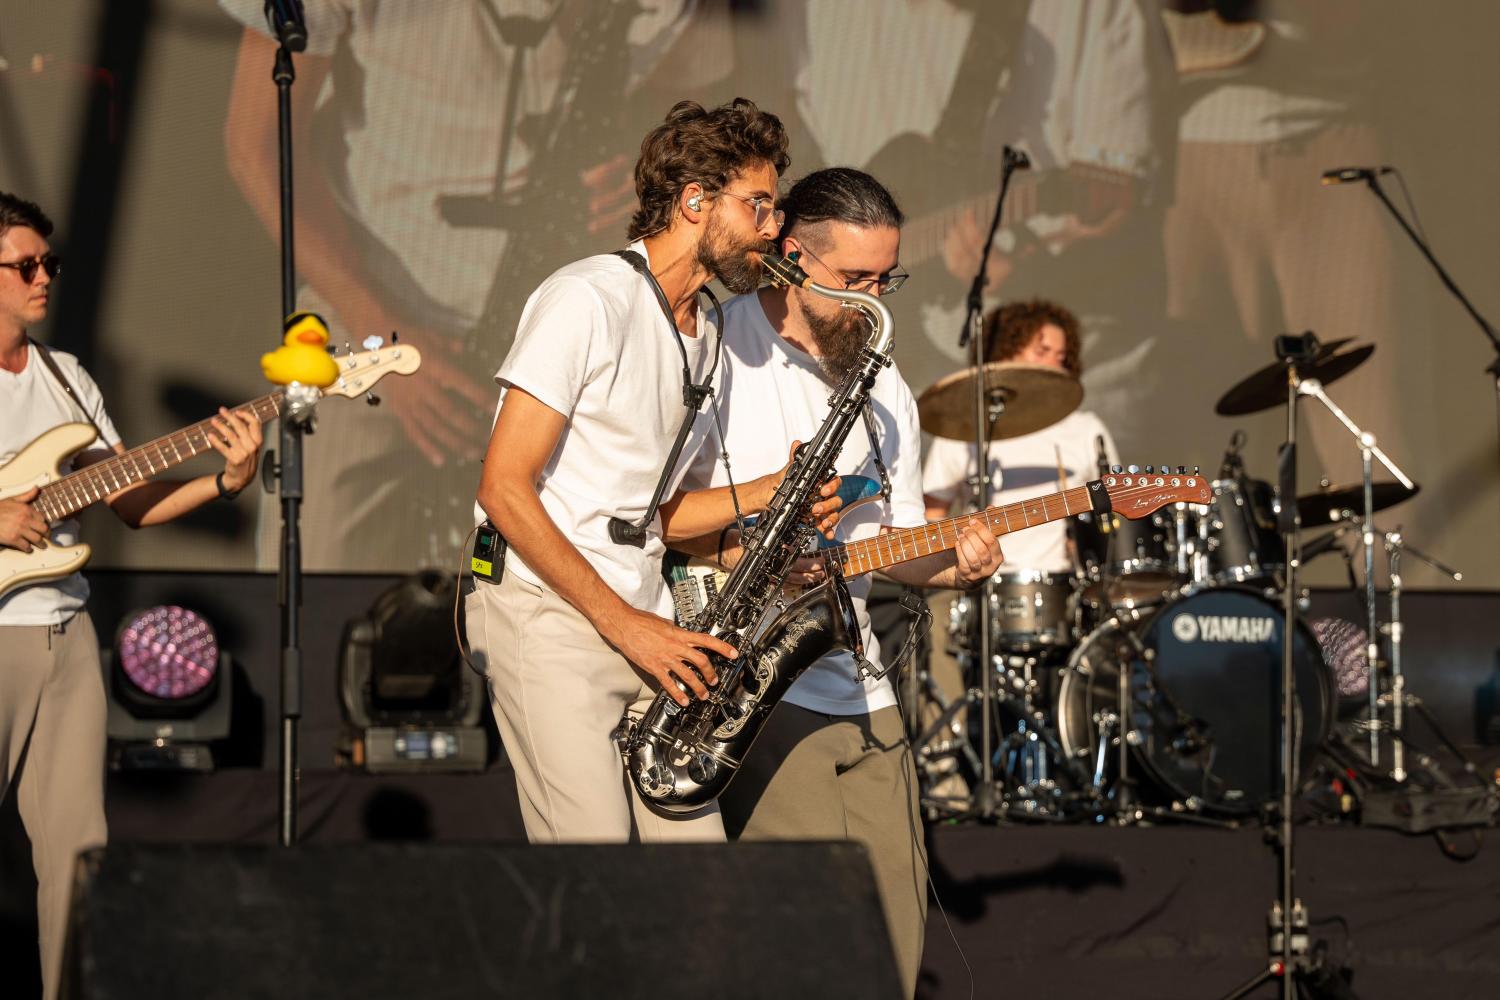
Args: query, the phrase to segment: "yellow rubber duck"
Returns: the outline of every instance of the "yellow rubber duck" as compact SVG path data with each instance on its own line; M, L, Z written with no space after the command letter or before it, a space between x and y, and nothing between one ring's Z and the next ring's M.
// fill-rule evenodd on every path
M329 334L326 324L318 314L310 312L297 312L287 318L284 325L283 345L261 357L263 374L272 384L285 385L293 382L323 388L335 382L339 376L338 366L326 350Z

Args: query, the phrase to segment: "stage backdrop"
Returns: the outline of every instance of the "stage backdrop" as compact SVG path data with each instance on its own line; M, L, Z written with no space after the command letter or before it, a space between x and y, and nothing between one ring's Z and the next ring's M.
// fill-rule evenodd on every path
M380 386L381 405L330 401L308 446L307 568L390 572L452 564L464 533L496 394L491 378L528 293L551 270L579 256L620 246L632 199L628 175L641 136L679 98L714 104L742 94L781 115L793 135L791 179L830 163L868 168L892 188L910 216L901 254L914 279L894 298L900 371L917 391L964 363L956 346L964 290L993 201L1002 144L1026 148L1034 169L1018 176L991 270L990 303L1042 295L1069 306L1085 320L1086 406L1104 417L1125 461L1217 466L1231 431L1244 429L1250 472L1269 479L1285 422L1280 409L1231 420L1213 414L1215 399L1272 356L1272 337L1289 330L1376 346L1372 359L1329 391L1422 484L1421 496L1380 519L1465 572L1464 586L1500 587L1500 465L1489 345L1364 185L1320 186L1327 168L1395 164L1385 188L1410 212L1404 186L1435 249L1484 315L1500 318L1500 84L1494 68L1500 9L1486 0L1452 0L1430 10L1399 2L1234 3L930 0L660 0L649 5L595 0L306 0L311 46L295 60L299 302L326 315L340 343L399 332L428 359L421 375ZM53 243L68 261L41 337L84 358L128 443L138 443L265 391L257 360L279 335L273 52L257 0L56 0L0 6L0 188L38 200L59 224ZM104 516L87 524L99 566L238 568L273 565L278 513L274 498L251 494L170 528L132 535ZM1358 478L1358 451L1327 413L1307 407L1301 488ZM1408 561L1409 585L1442 586L1443 577ZM1313 579L1336 583L1344 568L1328 556Z

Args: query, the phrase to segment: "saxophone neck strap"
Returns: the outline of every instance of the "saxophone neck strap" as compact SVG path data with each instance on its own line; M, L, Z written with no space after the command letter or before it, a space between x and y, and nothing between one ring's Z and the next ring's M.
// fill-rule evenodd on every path
M634 250L622 249L613 253L627 262L644 278L651 289L674 336L682 359L683 399L686 412L672 448L666 460L646 512L638 522L632 523L618 517L609 518L610 539L617 544L643 547L648 535L648 527L655 518L673 471L676 467L698 412L712 393L712 380L721 359L724 321L721 307L717 299L705 285L699 292L707 296L712 306L714 317L715 343L713 359L701 383L694 383L684 341L667 297L643 256Z

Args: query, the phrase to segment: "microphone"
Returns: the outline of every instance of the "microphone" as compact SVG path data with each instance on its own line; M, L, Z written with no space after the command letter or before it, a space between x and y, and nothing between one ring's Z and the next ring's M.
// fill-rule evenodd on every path
M265 0L264 11L267 21L283 45L291 52L300 52L306 49L308 37L302 0Z
M1377 176L1393 172L1394 168L1390 166L1380 166L1378 167L1346 167L1336 168L1323 172L1321 176L1321 184L1326 186L1359 181L1368 181Z
M1007 171L1031 168L1031 162L1028 155L1023 150L1006 145L1003 149L1003 165Z
M1228 478L1232 476L1242 467L1241 450L1246 441L1246 436L1243 430L1236 429L1232 434L1223 457L1220 473L1221 478Z

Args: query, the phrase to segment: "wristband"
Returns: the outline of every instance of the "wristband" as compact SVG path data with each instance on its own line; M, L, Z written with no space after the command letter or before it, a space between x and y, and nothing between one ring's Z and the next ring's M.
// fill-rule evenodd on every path
M222 470L215 475L215 483L219 499L226 500L234 500L242 490L236 490L232 492L226 489L224 482L224 473Z

